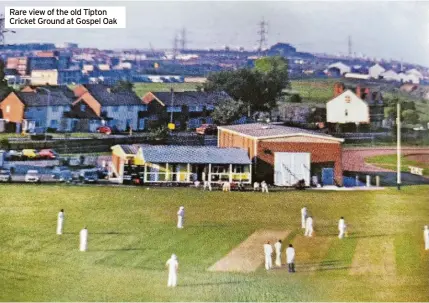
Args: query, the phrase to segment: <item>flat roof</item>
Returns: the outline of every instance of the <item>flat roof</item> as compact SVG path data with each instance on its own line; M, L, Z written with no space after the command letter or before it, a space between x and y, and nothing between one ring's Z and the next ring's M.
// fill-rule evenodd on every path
M317 138L321 138L331 140L339 142L343 142L343 139L334 137L330 135L325 134L321 132L292 127L284 126L280 125L257 123L251 123L249 124L244 124L224 126L219 126L218 129L225 130L255 139L264 139L285 137L298 136L308 136Z

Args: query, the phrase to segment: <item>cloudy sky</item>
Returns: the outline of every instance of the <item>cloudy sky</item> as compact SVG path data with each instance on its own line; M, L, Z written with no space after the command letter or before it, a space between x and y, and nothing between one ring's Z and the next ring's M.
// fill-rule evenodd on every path
M155 48L172 48L174 35L183 28L187 28L188 48L220 48L224 46L252 48L256 47L258 24L263 17L268 23L267 43L285 42L293 44L301 51L335 53L347 53L347 36L352 36L353 51L372 57L402 60L429 66L429 2L398 1L261 1L51 1L0 1L3 6L80 6L125 6L127 15L127 29L19 29L16 34L7 36L7 43L44 42L75 42L84 47L113 48L149 48L150 43Z

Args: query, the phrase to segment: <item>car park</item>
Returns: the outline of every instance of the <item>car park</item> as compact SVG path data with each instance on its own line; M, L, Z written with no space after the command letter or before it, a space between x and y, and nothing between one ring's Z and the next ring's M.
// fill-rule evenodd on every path
M58 157L58 155L54 150L50 149L43 149L39 151L38 156L42 159L51 159L51 160L59 158Z
M6 160L12 161L14 160L18 160L22 158L23 154L21 151L13 150L9 150L6 154L5 156Z
M98 179L98 174L96 170L81 170L79 177L79 180L83 183L97 183L99 178Z
M63 167L56 166L52 171L52 177L54 180L58 180L60 182L72 182L73 180L73 175L71 171L66 167L62 166Z
M12 178L11 171L8 169L0 169L0 182L9 182L9 184L12 180Z
M40 183L41 181L41 177L38 171L39 170L28 170L24 178L25 182L34 183Z
M22 152L22 157L26 159L35 159L39 157L38 152L37 154L37 150L33 149L23 149Z

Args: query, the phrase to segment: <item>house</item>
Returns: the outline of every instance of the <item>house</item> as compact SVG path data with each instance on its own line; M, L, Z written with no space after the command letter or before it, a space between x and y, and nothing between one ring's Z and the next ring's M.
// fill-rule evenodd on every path
M372 66L368 69L368 72L371 77L371 78L378 79L381 75L383 73L387 70L379 64L378 63Z
M388 71L381 73L380 75L384 80L391 81L395 81L399 82L400 81L400 77L399 76L396 72L392 70L388 70Z
M145 104L150 104L155 101L162 105L168 114L173 116L173 121L176 125L176 127L183 127L187 124L187 128L193 129L198 127L204 123L214 123L210 115L213 111L216 105L223 100L230 99L232 98L225 92L204 92L192 91L176 92L172 91L170 92L149 92L141 98ZM147 113L151 114L150 109Z
M320 132L291 127L269 124L254 123L250 124L236 125L218 127L218 147L236 147L246 150L253 163L253 174L252 179L256 181L264 181L279 186L292 186L304 178L306 186L310 185L311 176L316 176L325 185L342 184L342 149L341 144L344 140L327 135Z
M384 102L381 93L366 87L351 87L347 89L343 83L336 83L334 86L334 98L327 102L326 107L326 122L334 124L352 124L354 129L358 128L360 124L367 124L376 129L382 126L382 121L384 117Z
M84 84L76 87L73 90L77 99L73 102L73 106L81 106L84 110L87 105L99 117L106 118L108 126L119 131L125 131L129 128L136 130L144 130L145 128L144 120L139 118L139 112L143 112L147 111L147 105L143 103L141 99L136 95L134 91L128 90L115 90L114 87L102 84Z
M328 66L327 71L327 73L332 75L333 76L341 76L347 73L350 73L351 71L351 67L350 67L345 64L341 62L337 62Z
M251 162L245 150L238 148L225 148L202 146L170 146L160 145L156 146L148 145L116 145L112 147L112 164L110 168L120 183L137 182L141 184L160 183L191 183L195 181L204 181L209 180L214 183L219 183L227 181L234 182L251 183Z
M32 70L31 73L31 84L34 85L48 85L46 84L53 85L57 85L58 83L58 70L54 69L50 69L52 70Z

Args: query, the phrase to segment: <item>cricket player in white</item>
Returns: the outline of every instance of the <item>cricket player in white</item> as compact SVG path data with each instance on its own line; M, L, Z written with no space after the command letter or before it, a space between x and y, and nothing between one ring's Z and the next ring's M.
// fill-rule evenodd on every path
M274 244L276 254L276 258L275 263L276 266L281 267L281 252L282 242L283 241L279 240Z
M307 216L307 208L304 206L301 210L302 227L304 229L305 229Z
M83 227L85 228L80 231L80 251L87 251L88 245L88 232L87 227Z
M204 185L203 190L209 189L207 190L212 191L211 183L208 181L204 181Z
M177 228L183 229L181 228L183 228L184 218L185 213L184 212L184 206L180 206L179 211L177 213L178 219Z
M254 191L259 191L260 185L258 182L254 182L254 183L253 187Z
M291 272L295 272L295 250L292 245L293 244L289 244L289 246L286 250L286 256L288 267L288 271Z
M341 217L339 221L338 226L339 233L338 238L341 239L344 237L346 229L346 226L345 222L344 217Z
M265 262L265 266L266 270L268 270L272 268L272 255L273 251L272 246L271 246L269 241L265 244L264 245Z
M57 235L62 235L63 230L64 218L64 209L60 209L62 210L58 213L57 228L57 232L56 230Z
M424 238L425 246L425 250L429 250L429 228L427 224L424 228Z
M167 286L170 287L175 287L177 284L177 280L178 262L177 258L175 254L172 254L171 258L166 262L166 266L168 267L169 271L168 278L168 282Z
M266 182L264 181L262 181L261 184L261 188L262 192L264 192L268 193L268 186Z
M311 216L310 216L306 219L305 234L303 235L310 237L312 237L313 231L313 220Z

